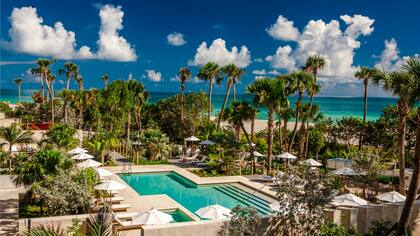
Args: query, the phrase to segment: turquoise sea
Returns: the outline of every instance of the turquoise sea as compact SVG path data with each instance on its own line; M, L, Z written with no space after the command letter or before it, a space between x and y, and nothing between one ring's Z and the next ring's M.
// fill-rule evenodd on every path
M330 97L318 96L314 98L314 102L320 107L320 111L326 116L336 120L342 117L347 116L359 117L362 118L363 114L363 97ZM373 97L368 97L368 107L367 120L374 120L379 117L384 107L391 104L396 104L397 99L393 98ZM12 103L16 103L18 100L17 89L0 89L0 101L6 101ZM223 103L224 94L214 94L212 99L214 107L214 112L216 115ZM174 95L174 93L151 92L150 102L153 103L157 101ZM22 90L21 97L22 101L26 101L28 102L32 101L32 94L37 90ZM240 94L236 98L251 101L252 99L252 95ZM264 109L260 107L259 119L266 119L266 113ZM291 97L290 101L293 106L296 101L296 97ZM231 95L230 99L232 99Z

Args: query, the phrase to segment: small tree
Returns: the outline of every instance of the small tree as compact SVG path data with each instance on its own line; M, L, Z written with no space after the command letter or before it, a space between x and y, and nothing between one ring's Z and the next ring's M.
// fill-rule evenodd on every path
M256 209L252 207L242 207L238 205L232 209L232 217L229 222L224 224L219 232L219 236L249 236L260 235L258 231L257 226L260 222L260 218L258 214Z
M366 198L366 188L375 185L378 189L378 183L377 178L379 175L381 170L383 169L381 164L379 162L379 156L372 150L368 150L363 152L358 152L353 156L352 163L353 168L359 175L355 177L357 182L362 185L364 198Z

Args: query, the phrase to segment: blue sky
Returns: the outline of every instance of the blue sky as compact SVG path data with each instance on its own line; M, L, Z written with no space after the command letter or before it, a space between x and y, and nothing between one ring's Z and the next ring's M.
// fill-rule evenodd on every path
M328 64L320 76L323 89L320 95L362 96L361 83L351 77L358 66L376 66L390 70L398 69L406 56L412 56L420 52L418 41L420 37L419 24L420 3L414 0L392 1L316 1L172 1L106 1L102 2L81 0L65 1L45 1L1 1L1 88L15 88L13 81L18 76L24 76L23 89L34 89L38 87L35 79L26 72L35 65L29 63L40 57L54 56L59 59L52 69L56 71L67 61L73 61L80 65L80 72L84 79L85 87L103 87L99 77L105 73L109 74L111 80L133 78L144 82L150 91L178 91L179 83L175 77L179 68L188 65L195 75L200 65L211 59L221 64L233 63L245 68L247 73L238 88L239 92L244 92L245 86L259 76L273 76L298 69L308 55L316 53L326 56ZM207 85L193 79L187 86L187 90L207 89ZM381 91L373 87L369 93L374 96L386 95ZM216 93L224 92L224 85L215 88ZM60 88L62 78L57 78L56 88Z

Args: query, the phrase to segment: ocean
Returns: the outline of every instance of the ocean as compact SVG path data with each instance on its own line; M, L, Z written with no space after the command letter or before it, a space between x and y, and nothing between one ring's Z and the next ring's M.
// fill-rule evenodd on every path
M363 97L332 97L316 96L314 99L314 103L318 105L324 116L329 117L334 120L336 120L348 116L363 118ZM370 97L368 99L368 107L367 120L375 120L379 118L384 107L388 105L396 104L397 100L396 98ZM12 103L18 102L18 95L16 89L0 89L0 101L6 101ZM213 94L212 100L214 107L214 113L217 114L223 104L224 94ZM175 93L152 92L150 96L150 102L154 103L159 100L172 96ZM36 90L22 90L21 96L22 101L31 102L32 100L32 95ZM252 96L247 94L238 94L236 99L243 100L252 101ZM260 111L258 115L258 119L267 119L265 109L263 108L259 108ZM296 101L297 97L292 97L289 99L292 107ZM229 99L233 98L231 95Z

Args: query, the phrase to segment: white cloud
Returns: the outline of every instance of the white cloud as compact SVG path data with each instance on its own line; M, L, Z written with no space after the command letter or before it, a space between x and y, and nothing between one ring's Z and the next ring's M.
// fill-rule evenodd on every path
M402 65L410 58L409 56L405 56L401 57L400 54L396 40L392 38L393 39L387 40L385 40L385 47L380 56L380 60L375 66L376 68L387 71L395 71L401 69ZM419 54L415 54L414 57L419 58Z
M198 48L195 55L194 60L190 60L188 64L191 65L203 65L209 62L215 62L220 66L224 66L228 64L232 63L239 67L244 67L248 66L251 62L251 58L249 50L246 46L242 46L240 50L235 46L229 51L226 46L226 42L223 39L219 38L212 42L212 43L208 48L206 42L202 42Z
M119 35L118 31L123 29L122 20L124 13L121 9L121 6L114 7L113 5L106 5L101 8L99 13L101 24L99 35L99 39L97 42L99 50L98 53L98 57L102 59L117 61L135 61L137 57L134 47L123 37Z
M312 55L317 54L325 58L326 62L324 69L319 71L320 79L325 81L330 80L335 80L339 79L339 82L355 82L353 75L357 68L353 64L353 58L355 53L355 49L359 48L361 44L358 40L361 35L366 36L372 33L374 29L372 26L375 21L366 16L356 15L352 16L344 15L340 17L345 23L347 27L343 30L340 29L340 23L336 20L332 20L327 23L322 20L310 20L296 40L297 45L294 50L288 45L278 48L275 54L266 57L266 61L269 61L274 68L281 69L285 69L289 71L297 69L304 64L307 58Z
M161 73L154 70L146 70L147 76L150 81L156 82L160 82L162 80L162 76Z
M268 74L273 75L280 75L280 72L274 69L275 70L268 71Z
M9 30L10 42L1 42L6 48L18 52L34 55L55 57L59 59L101 59L119 61L134 61L137 57L133 47L122 37L117 32L123 28L122 21L123 13L120 6L104 5L101 9L99 14L101 21L98 44L98 53L94 54L88 46L82 46L77 50L76 35L74 32L66 30L63 24L58 21L52 26L43 24L43 19L37 13L37 9L33 7L14 8L10 17L11 27Z
M181 46L187 43L186 42L184 39L184 35L180 33L176 32L173 33L168 35L167 38L167 43L174 46Z
M260 62L258 63L265 61L261 58L257 58L253 61L256 62Z
M179 76L175 75L177 76L170 77L170 81L173 82L179 82L180 80Z
M255 80L260 79L266 78L267 77L262 75L258 75L254 77Z
M266 30L273 38L286 41L296 41L298 38L300 34L298 29L294 27L294 22L289 20L281 15L279 15L275 24L272 25L268 28Z
M131 80L134 79L133 74L131 73L129 73L127 80Z
M252 74L259 75L263 75L267 74L266 70L264 69L260 69L262 70L254 70L253 69Z

